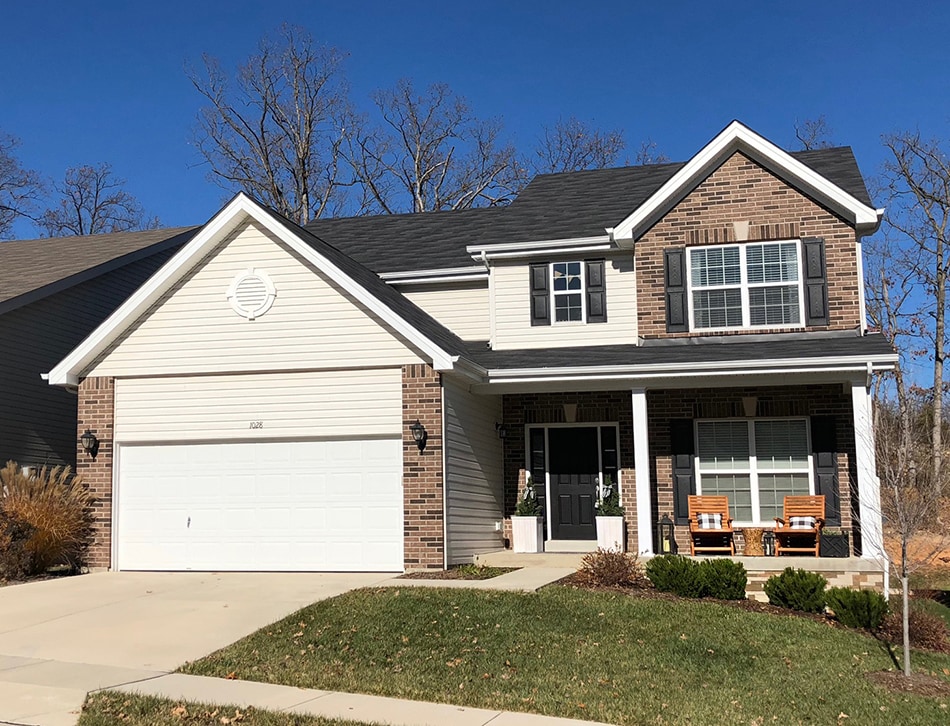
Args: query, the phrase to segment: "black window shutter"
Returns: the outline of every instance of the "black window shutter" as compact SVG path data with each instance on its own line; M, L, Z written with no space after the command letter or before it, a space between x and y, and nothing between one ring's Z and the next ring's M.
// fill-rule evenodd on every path
M802 242L803 256L803 274L805 301L806 325L829 325L827 281L824 242L823 238L803 238Z
M587 293L587 323L607 323L605 275L605 260L586 261Z
M676 524L688 524L688 497L696 492L693 462L695 449L693 421L688 419L675 419L670 421L670 427L673 483L674 517Z
M687 332L689 328L688 323L685 260L685 248L673 248L665 250L665 288L666 310L666 332Z
M811 435L816 487L816 495L825 495L825 514L827 526L841 526L836 429L836 420L834 416L812 416L811 421Z
M550 309L549 284L549 264L544 263L540 264L531 264L530 269L531 320L531 326L547 325L551 324Z

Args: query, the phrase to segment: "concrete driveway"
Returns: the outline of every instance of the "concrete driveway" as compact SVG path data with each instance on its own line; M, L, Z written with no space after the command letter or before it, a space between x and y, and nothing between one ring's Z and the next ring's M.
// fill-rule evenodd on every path
M0 588L0 723L58 726L74 724L87 691L147 679L174 670L184 662L202 657L312 602L390 579L391 575L366 573L98 573Z

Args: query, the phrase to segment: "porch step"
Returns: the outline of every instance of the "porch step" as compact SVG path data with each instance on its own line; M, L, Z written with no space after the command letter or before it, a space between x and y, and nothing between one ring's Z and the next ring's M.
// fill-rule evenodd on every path
M597 540L551 540L544 543L545 552L572 553L586 553L595 551L597 548Z
M582 552L515 553L510 550L500 550L493 552L475 555L474 560L475 564L480 566L529 568L534 567L579 569L582 559L586 553Z

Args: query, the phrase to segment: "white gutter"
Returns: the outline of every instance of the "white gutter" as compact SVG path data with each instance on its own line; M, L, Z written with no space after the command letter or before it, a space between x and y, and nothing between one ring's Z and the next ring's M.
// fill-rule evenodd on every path
M417 270L383 273L378 276L390 285L418 284L476 280L484 280L488 278L488 272L480 267L461 267L459 268L444 268L425 270Z
M571 253L614 249L609 235L602 236L553 240L548 240L513 243L504 243L488 245L472 245L466 247L466 252L477 261L500 258L521 257L557 253Z

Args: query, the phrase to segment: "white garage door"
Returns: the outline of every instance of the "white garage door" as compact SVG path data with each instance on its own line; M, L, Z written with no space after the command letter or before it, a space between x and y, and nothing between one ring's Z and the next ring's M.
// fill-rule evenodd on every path
M120 445L118 456L116 543L118 570L359 571L401 571L403 567L403 504L401 478L401 442L397 439L142 445Z

